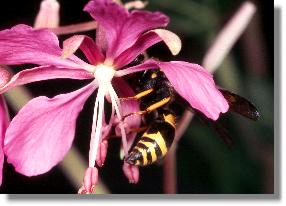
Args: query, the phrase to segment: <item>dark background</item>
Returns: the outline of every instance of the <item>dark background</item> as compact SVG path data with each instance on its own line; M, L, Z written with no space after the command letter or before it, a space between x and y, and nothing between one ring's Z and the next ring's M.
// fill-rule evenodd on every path
M274 81L273 56L273 4L270 0L253 1L257 6L257 15L243 36L234 47L231 53L215 75L218 84L251 100L259 109L261 113L261 120L257 123L234 114L229 114L220 119L231 135L235 143L235 149L229 150L214 132L195 118L190 127L180 141L177 152L177 169L178 193L208 194L212 193L219 194L240 193L244 194L273 193L274 183L274 148L273 121L274 103L273 85ZM215 34L219 31L243 1L237 0L230 1L220 0L151 0L147 8L151 10L160 10L170 16L171 22L168 28L178 34L183 42L183 48L179 56L173 58L163 44L158 44L149 50L149 54L164 60L184 60L192 62L201 63L203 56ZM162 165L156 165L142 169L140 181L137 185L130 185L121 170L122 163L119 159L119 139L111 140L106 163L100 173L103 181L112 193L163 193ZM72 185L59 167L54 168L46 174L40 176L29 178L15 172L13 167L5 162L3 174L3 183L0 189L0 193L76 193L77 189ZM20 23L32 25L40 4L40 0L30 0L28 1L1 1L1 8L0 29L9 28ZM85 105L84 110L79 116L77 130L74 144L86 159L88 159L89 142L94 98L93 95ZM72 91L87 83L83 81L65 80L51 80L51 81L29 84L28 88L35 96L44 95L51 97L60 93ZM82 10L87 1L79 1L61 0L61 25L64 25L91 20L90 16ZM59 38L63 40L71 35L66 35ZM14 110L10 108L11 114L14 115ZM85 34L94 35L93 31Z

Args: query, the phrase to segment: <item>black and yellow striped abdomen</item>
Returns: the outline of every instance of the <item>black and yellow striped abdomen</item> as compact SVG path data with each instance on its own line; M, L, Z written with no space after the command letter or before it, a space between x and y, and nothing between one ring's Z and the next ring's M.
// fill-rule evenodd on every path
M164 157L168 151L174 139L175 131L175 116L171 113L166 111L152 122L149 127L146 131L139 139L136 145L132 149L125 161L130 164L134 165L143 166L149 165Z

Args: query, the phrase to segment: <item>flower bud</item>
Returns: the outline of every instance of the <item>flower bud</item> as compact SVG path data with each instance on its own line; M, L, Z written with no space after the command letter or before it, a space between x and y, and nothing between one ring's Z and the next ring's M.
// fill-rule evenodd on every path
M106 158L108 145L108 141L107 140L103 140L100 144L98 154L97 152L97 157L96 162L99 167L102 167L104 164Z
M141 0L138 0L134 1L128 2L124 4L124 7L129 10L130 9L142 9L148 4L147 0L146 2L139 1Z
M94 167L88 167L85 172L84 176L83 185L79 190L78 193L81 194L89 194L93 193L93 191L98 182L98 169Z
M12 74L6 69L0 66L0 88L1 88L9 82L12 76Z
M123 167L123 171L126 177L128 178L129 182L130 183L134 184L138 183L139 179L139 170L137 166L131 165L127 163L124 162Z
M34 26L34 28L55 28L59 26L59 12L60 6L57 0L43 0L41 3L40 9L35 21Z

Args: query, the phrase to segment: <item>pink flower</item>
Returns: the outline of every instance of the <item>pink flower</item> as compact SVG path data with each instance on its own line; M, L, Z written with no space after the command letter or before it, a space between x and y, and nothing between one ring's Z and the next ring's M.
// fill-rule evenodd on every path
M228 104L221 93L217 90L211 74L198 65L180 61L168 62L161 62L153 60L148 60L138 65L131 67L126 66L140 54L153 45L163 40L174 55L180 51L181 43L178 37L172 32L159 28L166 27L169 21L168 17L159 12L135 11L130 12L123 7L109 0L91 0L84 8L98 23L96 42L84 35L76 35L64 41L62 50L59 46L57 37L47 30L35 30L23 24L0 32L0 64L36 64L41 66L19 72L6 84L0 89L1 93L15 86L37 81L57 78L84 79L92 79L91 83L80 89L67 94L61 94L53 98L39 97L32 100L15 116L7 130L4 142L4 151L7 156L7 161L13 164L18 172L28 176L38 175L46 172L61 161L71 146L74 136L77 117L88 97L97 89L97 95L94 109L89 156L89 168L85 171L84 184L80 192L87 193L91 192L98 179L98 172L95 166L96 161L101 167L106 155L108 134L116 117L120 120L123 115L139 110L138 101L119 102L119 96L131 96L135 93L121 77L136 72L159 67L165 74L178 93L183 97L194 107L210 118L216 120L220 113L228 111ZM122 139L125 156L128 152L128 146L127 139L132 138L132 134L127 138L126 129L130 127L137 128L140 124L140 117L136 116L128 119L125 125L118 124ZM138 168L124 164L123 170L131 182L137 182L139 177ZM112 112L109 124L104 121L104 101L106 97L111 104ZM79 47L90 63L83 62L73 54Z
M36 19L35 26L37 28L44 27L46 28L57 27L59 22L59 3L55 0L43 0L41 3L41 8ZM4 98L0 95L0 143L1 141L0 150L0 187L2 183L2 174L4 159L4 153L3 149L4 143L4 138L6 130L7 129L10 122L10 119L7 108ZM1 88L10 81L11 76L10 72L0 66L0 88Z

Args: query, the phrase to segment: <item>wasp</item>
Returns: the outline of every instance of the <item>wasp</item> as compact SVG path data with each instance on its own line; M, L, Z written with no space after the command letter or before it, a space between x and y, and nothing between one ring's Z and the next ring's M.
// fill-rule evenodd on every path
M176 117L174 112L168 107L173 100L174 96L174 89L164 74L164 73L157 69L145 71L141 77L139 78L137 91L139 91L139 93L133 97L124 98L124 100L133 99L140 100L140 111L129 114L123 118L126 118L133 115L143 115L145 124L148 125L145 131L136 144L131 150L125 160L128 163L133 165L144 166L149 165L164 157L171 146L174 139L176 127Z
M171 146L175 136L176 126L176 115L170 108L170 106L174 100L178 96L171 84L163 72L158 69L153 69L149 70L146 70L139 79L137 83L137 94L132 97L121 98L121 101L130 100L132 99L140 101L140 111L129 114L124 117L125 118L135 115L142 115L144 122L147 126L144 128L144 132L138 139L134 146L129 151L129 155L123 160L130 164L140 166L147 166L163 158L164 158ZM229 91L223 89L219 89L228 102L230 107L229 110L237 113L253 120L257 120L260 116L256 107L246 99ZM226 133L224 129L218 122L210 120L201 113L193 108L182 98L179 99L197 115L210 124L210 126L216 130L220 136L229 146L233 143Z

